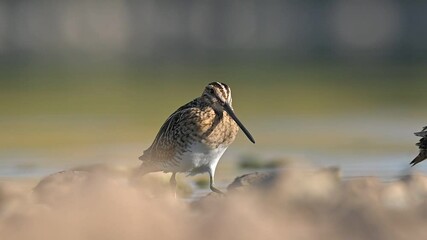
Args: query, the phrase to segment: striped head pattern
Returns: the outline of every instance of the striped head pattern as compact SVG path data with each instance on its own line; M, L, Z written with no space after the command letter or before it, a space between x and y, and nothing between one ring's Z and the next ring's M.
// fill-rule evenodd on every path
M226 111L231 118L235 121L240 128L244 132L251 142L256 143L252 136L237 117L232 107L232 103L231 90L229 86L223 83L217 82L212 82L207 85L203 93L201 98L205 101L212 105L213 109L217 111Z
M231 90L229 86L227 84L219 82L210 82L206 87L202 95L202 97L206 100L211 103L220 103L218 104L223 105L226 103L231 106L232 104Z

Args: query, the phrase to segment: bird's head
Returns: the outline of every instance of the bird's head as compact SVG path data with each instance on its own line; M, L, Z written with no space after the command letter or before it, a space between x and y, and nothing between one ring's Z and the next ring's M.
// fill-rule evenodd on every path
M203 99L216 107L224 106L226 103L231 107L232 104L231 91L230 87L224 83L216 82L211 82L206 86L202 95Z
M210 103L213 108L217 111L226 111L228 114L238 125L249 139L251 142L256 143L252 136L249 132L243 125L237 117L234 112L232 105L231 88L227 84L219 82L210 82L205 88L202 95L202 99L207 102Z

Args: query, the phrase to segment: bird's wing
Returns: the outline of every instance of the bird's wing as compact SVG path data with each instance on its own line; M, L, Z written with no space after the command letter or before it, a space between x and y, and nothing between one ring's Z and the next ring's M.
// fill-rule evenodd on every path
M410 164L413 166L422 161L426 159L427 159L427 137L424 137L420 139L420 141L415 145L419 147L420 151L418 155Z
M180 143L179 141L180 135L185 134L182 130L178 132L178 127L183 124L183 121L187 121L198 116L200 109L198 108L196 103L197 99L196 99L183 106L178 109L170 115L160 129L155 139L152 144L148 149L144 151L143 155L138 158L146 163L171 160L175 156L177 152L177 147Z
M416 136L423 137L427 137L427 126L425 127L424 127L422 131L414 133Z

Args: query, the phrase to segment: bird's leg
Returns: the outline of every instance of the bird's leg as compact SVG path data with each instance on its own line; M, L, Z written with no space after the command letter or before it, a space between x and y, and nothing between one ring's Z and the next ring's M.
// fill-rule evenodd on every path
M171 176L170 181L169 180L171 188L174 195L175 200L177 198L176 189L177 184L175 176L176 176L176 172L173 172Z
M224 192L223 192L215 187L214 186L214 173L212 171L208 171L210 179L210 188L213 192L224 195Z

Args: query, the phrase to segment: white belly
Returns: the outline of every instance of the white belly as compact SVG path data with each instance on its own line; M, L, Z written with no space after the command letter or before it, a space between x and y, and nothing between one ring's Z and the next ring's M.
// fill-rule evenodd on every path
M180 168L181 172L188 172L192 175L205 172L210 171L214 174L217 165L221 157L227 148L229 146L219 146L218 148L212 149L208 147L202 143L195 143L189 148L191 149L183 154L180 163Z

